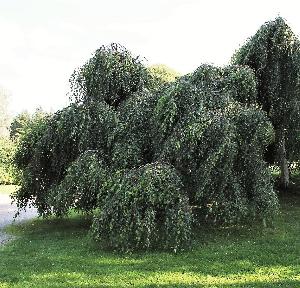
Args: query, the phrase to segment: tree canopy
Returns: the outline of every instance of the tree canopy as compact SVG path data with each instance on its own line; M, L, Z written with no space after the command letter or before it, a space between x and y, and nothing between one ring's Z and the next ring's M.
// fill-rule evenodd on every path
M87 62L73 73L70 79L72 93L71 97L73 101L86 103L104 101L109 105L116 107L117 106L134 92L141 90L142 88L148 80L148 73L140 58L132 55L126 48L118 44L114 43L109 46L101 46Z
M37 122L21 136L15 158L16 165L23 171L22 187L14 196L20 209L31 201L41 215L65 215L72 209L94 214L91 230L95 240L106 246L122 250L160 248L178 250L189 246L194 226L204 222L208 224L241 223L250 219L264 219L271 222L278 208L278 201L272 185L271 175L263 156L267 147L274 137L274 132L266 113L256 104L257 86L255 75L251 69L237 65L220 68L204 64L190 74L179 77L173 82L162 84L159 88L151 86L151 76L142 62L123 47L113 44L107 47L101 47L87 63L75 71L71 79L73 104Z
M299 134L300 122L300 103L299 99L300 87L300 42L291 29L280 16L273 21L267 22L259 29L255 35L248 40L246 44L239 49L235 54L232 60L234 64L247 65L253 69L257 78L257 102L267 114L272 123L275 130L275 143L276 147L274 156L280 165L282 173L282 183L284 187L288 187L289 181L288 160L293 160L294 152L297 148L295 143L298 143L295 138Z

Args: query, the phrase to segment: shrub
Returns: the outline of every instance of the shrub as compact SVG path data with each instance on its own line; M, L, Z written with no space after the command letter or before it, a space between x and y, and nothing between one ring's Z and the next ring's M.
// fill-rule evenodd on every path
M176 250L184 247L189 243L190 239L192 215L188 202L188 198L183 194L181 181L174 168L168 165L157 163L152 163L138 168L114 173L101 188L108 192L106 197L99 198L98 205L100 213L94 219L92 229L95 239L112 248L124 250L137 249L141 248L146 249L157 247L166 248Z

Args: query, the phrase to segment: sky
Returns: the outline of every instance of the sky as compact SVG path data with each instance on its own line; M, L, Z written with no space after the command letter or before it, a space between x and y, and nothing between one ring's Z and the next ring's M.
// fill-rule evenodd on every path
M14 115L24 110L31 112L40 107L48 111L54 111L68 105L69 79L74 69L84 64L101 45L107 45L113 42L122 44L134 54L145 57L145 65L164 64L183 74L191 72L204 63L208 63L220 66L228 64L232 55L249 37L255 33L264 22L275 19L278 15L285 18L296 34L300 36L300 21L299 12L300 5L297 0L276 1L260 0L243 1L237 0L105 0L0 0L0 86L10 93L10 111Z

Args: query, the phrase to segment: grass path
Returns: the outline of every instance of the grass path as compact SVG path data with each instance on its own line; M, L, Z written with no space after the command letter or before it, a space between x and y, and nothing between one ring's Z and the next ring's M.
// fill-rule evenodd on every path
M74 217L70 219L35 220L23 225L10 227L9 232L20 237L0 249L0 288L54 287L168 287L300 287L300 195L281 198L282 213L278 219L274 229L262 229L258 227L234 229L210 229L198 236L193 250L177 254L158 252L123 254L101 251L91 244L88 237L88 225L90 220L79 217Z

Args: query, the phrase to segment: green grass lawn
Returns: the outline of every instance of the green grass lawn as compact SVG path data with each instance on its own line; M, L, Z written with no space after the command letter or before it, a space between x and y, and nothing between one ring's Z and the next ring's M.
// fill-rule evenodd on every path
M154 252L126 254L121 254L99 250L89 241L88 230L89 218L75 217L68 219L35 220L23 225L9 227L8 231L20 237L0 249L0 287L28 287L32 288L39 287L300 287L300 194L281 198L282 212L277 221L274 229L264 229L254 224L252 228L207 229L205 233L198 235L193 250L176 254L163 252Z

